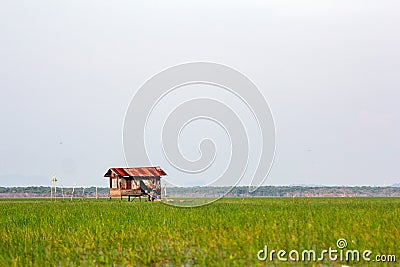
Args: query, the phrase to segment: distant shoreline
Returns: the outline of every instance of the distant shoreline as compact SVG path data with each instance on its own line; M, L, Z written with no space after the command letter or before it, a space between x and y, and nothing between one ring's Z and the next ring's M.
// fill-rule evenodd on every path
M203 197L219 197L224 195L227 197L400 197L400 187L396 186L376 187L378 186L263 186L259 188L253 193L248 193L248 187L244 186L240 186L230 189L229 187L167 187L167 197L190 197L194 198ZM38 186L29 186L27 187L0 187L0 198L45 198L50 197L50 187ZM98 198L104 198L109 196L109 188L105 187L89 187L61 188L57 187L57 198L83 197L92 198L96 197L96 189Z

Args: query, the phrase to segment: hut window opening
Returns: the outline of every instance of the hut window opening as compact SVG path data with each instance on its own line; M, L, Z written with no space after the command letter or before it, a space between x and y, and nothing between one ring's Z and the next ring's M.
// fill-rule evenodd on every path
M112 188L117 188L117 179L112 179Z

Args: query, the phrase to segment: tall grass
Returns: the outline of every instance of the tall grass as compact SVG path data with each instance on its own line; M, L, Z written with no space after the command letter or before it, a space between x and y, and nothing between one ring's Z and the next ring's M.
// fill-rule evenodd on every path
M94 265L123 266L153 265L248 266L271 264L282 265L282 262L260 262L257 258L257 252L266 245L270 248L292 250L315 249L320 251L335 246L338 238L346 238L349 248L363 250L368 249L376 253L396 254L400 260L399 242L400 210L400 198L258 198L256 199L223 199L210 205L196 208L178 208L159 203L98 200L73 201L27 200L0 200L1 219L0 224L0 266L90 266ZM325 261L323 265L338 265L343 263Z

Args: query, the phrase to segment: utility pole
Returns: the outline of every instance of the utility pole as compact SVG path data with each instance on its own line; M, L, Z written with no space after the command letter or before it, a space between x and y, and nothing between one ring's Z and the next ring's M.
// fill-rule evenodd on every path
M74 195L75 185L76 185L74 182L71 194L71 202L72 200Z
M56 182L58 181L55 176L53 176L52 181L52 190L54 188L54 197L56 200ZM52 193L51 194L51 198L53 197L53 193ZM51 189L51 193L52 191Z
M64 188L62 187L64 187L62 183L61 186L62 198L64 201Z

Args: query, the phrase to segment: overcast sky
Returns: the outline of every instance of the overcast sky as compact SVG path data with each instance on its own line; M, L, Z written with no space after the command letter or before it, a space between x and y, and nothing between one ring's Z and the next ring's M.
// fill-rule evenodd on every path
M51 176L55 173L62 185L108 186L107 180L102 177L109 167L125 165L122 141L122 129L125 112L136 90L151 76L170 66L192 61L209 61L228 65L244 73L258 86L268 101L275 118L277 138L276 160L266 184L387 185L400 182L400 106L400 2L381 0L251 1L78 1L2 0L0 11L0 121L1 125L0 152L0 186L23 185L50 185ZM185 150L191 150L190 142L186 142Z

